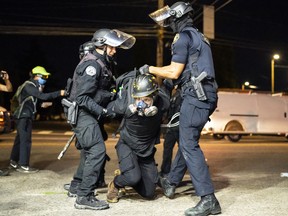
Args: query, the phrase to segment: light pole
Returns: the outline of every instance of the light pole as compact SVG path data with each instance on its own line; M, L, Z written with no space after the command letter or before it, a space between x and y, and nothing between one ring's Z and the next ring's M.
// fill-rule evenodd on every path
M279 59L280 57L280 55L278 54L274 54L272 59L271 62L271 92L273 95L274 91L274 71L275 67L274 65L274 61Z
M251 84L247 81L245 81L242 85L242 90L245 90L245 86L249 86Z

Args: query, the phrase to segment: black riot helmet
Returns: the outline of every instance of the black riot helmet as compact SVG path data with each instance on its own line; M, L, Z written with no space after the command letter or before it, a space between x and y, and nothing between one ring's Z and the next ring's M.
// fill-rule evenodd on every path
M189 14L193 12L193 9L190 3L180 1L175 3L170 7L168 5L148 15L155 21L155 22L161 26L166 27L170 26L173 30L174 32L174 30L171 26L171 24L176 22L179 20L184 19L184 17L188 17L188 13Z
M158 85L155 76L154 76L150 74L143 74L137 76L133 83L132 97L135 98L151 96L153 96L157 93L158 89Z
M87 53L91 53L95 50L96 46L95 45L92 41L88 41L88 42L83 43L85 44L80 45L79 50L79 58L82 59Z
M108 45L114 47L116 47L124 49L130 49L134 44L136 40L136 38L135 37L131 35L115 29L98 29L93 35L92 42L94 42L95 46L99 48L105 46L103 45Z

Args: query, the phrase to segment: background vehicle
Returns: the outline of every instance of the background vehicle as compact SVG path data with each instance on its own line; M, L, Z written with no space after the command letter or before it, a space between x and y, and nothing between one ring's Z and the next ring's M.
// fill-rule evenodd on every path
M10 112L5 109L5 108L0 106L0 133L7 133L12 132L12 131L14 127L13 121L11 116Z
M202 134L211 134L216 139L226 138L232 142L236 142L240 140L243 135L267 135L284 136L288 137L288 115L287 117L288 96L281 94L275 94L273 95L265 93L237 92L229 92L219 91L218 96L219 97L218 106L214 113L210 117L211 121L206 123L202 132Z

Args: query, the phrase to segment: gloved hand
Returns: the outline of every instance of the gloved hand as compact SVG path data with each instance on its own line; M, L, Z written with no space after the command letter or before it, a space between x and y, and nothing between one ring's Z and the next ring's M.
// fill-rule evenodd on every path
M139 69L140 74L148 74L149 72L149 65L146 64L141 67Z
M102 116L104 117L115 118L116 117L116 113L111 110L113 109L106 109L104 108L102 112Z

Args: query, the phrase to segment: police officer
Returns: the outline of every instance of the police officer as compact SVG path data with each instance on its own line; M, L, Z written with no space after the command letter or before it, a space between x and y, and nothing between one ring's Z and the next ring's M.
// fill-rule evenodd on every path
M169 107L169 97L165 95L161 89L158 91L158 86L156 79L153 75L138 75L133 82L128 82L128 87L122 89L121 95L114 101L108 104L108 108L113 110L116 113L123 116L124 120L120 128L120 137L116 147L119 163L120 172L115 177L108 185L107 201L114 203L119 201L119 189L129 186L133 188L139 194L143 197L149 199L153 199L155 195L156 184L158 179L158 173L154 157L156 151L155 144L160 143L160 127L163 114Z
M180 133L179 142L180 154L177 154L172 166L172 169L163 185L164 189L171 186L179 184L184 174L187 165L196 194L202 198L196 206L185 211L185 215L189 216L194 215L201 216L221 213L221 208L214 194L214 189L204 155L199 145L200 133L212 112L214 111L217 105L217 85L215 81L215 76L211 48L209 42L205 36L194 27L191 15L193 11L192 7L190 3L180 2L176 2L171 7L167 6L150 14L150 17L160 25L164 27L170 27L176 34L172 46L172 57L170 65L162 67L157 67L145 65L140 68L141 73L150 73L163 78L174 79L174 84L181 86L183 101L181 107L179 120L180 124L179 129ZM186 163L182 162L184 158Z
M170 171L171 167L173 152L174 147L177 141L178 144L179 142L179 126L175 126L173 127L168 127L164 138L163 148L162 163L161 167L160 176L165 177L167 176ZM180 110L182 100L181 97L181 90L176 87L172 89L172 92L170 101L170 105L169 109L167 113L167 119L170 121L174 122L179 121L179 117L174 117Z
M82 180L83 170L85 162L85 156L84 151L82 148L80 155L80 162L77 170L73 177L72 181L68 184L64 184L64 189L68 191L68 196L71 197L76 197L77 195L77 189ZM84 58L88 53L93 53L94 50L95 52L96 47L94 43L95 42L89 41L82 44L80 45L79 50L79 56L80 60ZM101 170L99 178L97 182L96 181L97 188L103 187L107 186L105 182L105 167L106 161L110 159L108 155L106 155L106 159L104 162L102 170ZM104 141L108 140L108 135L104 127L104 119L99 117L98 121L102 136ZM78 141L77 139L76 142L76 146L79 146Z
M57 97L65 95L65 91L61 90L49 93L44 93L42 92L47 79L50 75L43 66L35 66L30 73L31 79L27 81L23 84L24 86L19 94L20 104L13 115L14 119L15 119L17 132L11 154L10 159L10 168L15 169L20 172L25 173L34 173L40 171L37 169L29 166L30 157L31 149L32 121L34 120L37 106L38 100L45 101L57 98ZM42 103L42 108L45 103Z
M109 206L105 201L101 201L95 198L94 192L100 173L102 167L106 157L106 151L104 142L97 119L103 116L108 116L113 113L104 108L106 103L111 100L110 88L112 79L112 73L110 69L110 64L113 60L113 56L116 52L116 48L128 49L132 47L136 40L134 37L118 30L104 29L100 29L94 33L92 40L96 48L92 53L87 53L76 67L73 77L73 83L70 95L68 98L69 100L77 103L79 108L77 123L72 127L75 133L79 144L78 148L83 150L85 160L83 168L82 180L77 190L77 196L74 207L78 209L92 209L97 210L110 208Z

